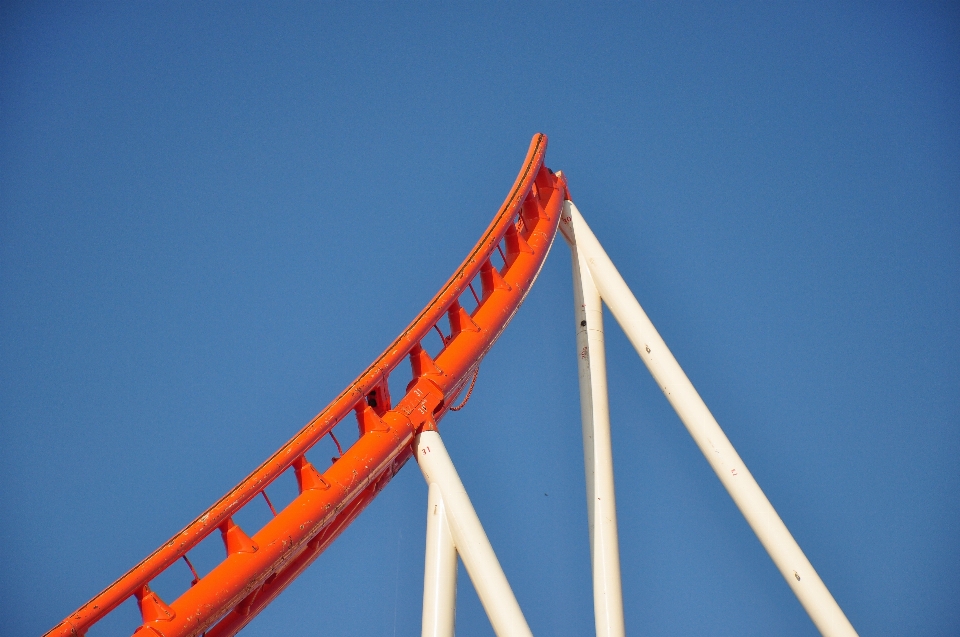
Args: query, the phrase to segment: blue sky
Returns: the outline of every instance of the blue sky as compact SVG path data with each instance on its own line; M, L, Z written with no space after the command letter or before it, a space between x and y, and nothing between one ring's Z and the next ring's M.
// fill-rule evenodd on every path
M36 635L50 628L214 502L319 411L394 338L457 266L506 196L533 132L548 134L547 165L567 173L574 200L726 432L854 625L863 635L947 635L960 633L960 42L960 13L955 4L606 4L591 9L565 4L428 4L413 10L373 4L231 5L4 3L0 15L0 542L0 610L6 635ZM529 299L484 362L470 406L444 420L441 431L535 635L586 635L593 630L568 250L558 241ZM627 631L637 635L814 635L815 629L609 315L607 342ZM419 635L426 487L412 464L314 565L249 627L245 635ZM461 569L458 635L493 634ZM130 634L137 610L129 604L89 635ZM169 599L190 582L180 563L154 584ZM250 531L267 519L265 507L250 506L237 520ZM194 553L200 570L214 565L222 548L206 543ZM282 504L295 487L285 482L270 493Z

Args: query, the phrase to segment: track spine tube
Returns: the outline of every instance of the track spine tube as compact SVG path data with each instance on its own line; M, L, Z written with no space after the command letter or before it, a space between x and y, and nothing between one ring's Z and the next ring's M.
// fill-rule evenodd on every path
M169 637L191 637L202 632L220 637L235 634L291 581L350 523L408 459L413 438L418 432L435 428L519 307L536 278L553 243L567 190L564 178L543 166L547 138L541 134L533 136L524 164L504 204L469 255L440 291L385 352L329 405L244 480L171 539L47 633L45 637L82 636L94 624L138 592L210 534L228 525L234 514L259 495L281 474L293 467L302 490L299 496L249 539L258 549L234 551L169 605L176 616L162 620L146 613L139 634ZM322 476L305 468L305 454L353 411L363 434ZM390 373L408 357L417 372L397 405L391 405L388 383ZM432 357L421 349L420 341L445 318L450 322L442 351ZM470 298L482 281L484 291L472 313L460 307L460 298ZM493 268L490 257L506 249L505 263L502 269Z

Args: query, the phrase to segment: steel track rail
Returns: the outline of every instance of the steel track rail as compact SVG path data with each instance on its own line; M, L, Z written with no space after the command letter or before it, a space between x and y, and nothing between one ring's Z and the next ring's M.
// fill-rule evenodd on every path
M564 177L545 168L546 135L533 136L524 164L506 200L474 249L433 299L386 351L330 404L245 479L172 538L55 627L45 637L80 636L131 596L137 599L143 621L134 634L166 637L229 636L241 629L312 562L368 504L412 455L412 442L419 431L435 429L523 301L538 274L555 237L567 189ZM149 583L217 529L221 532L227 557L209 572L200 577L176 600L166 603L150 590ZM231 517L287 470L295 472L300 494L252 537L235 525ZM353 411L356 415L360 438L322 474L307 461L305 454ZM398 403L392 404L387 379L406 358L410 360L414 376ZM442 333L444 346L434 359L420 344L434 328ZM477 299L476 309L469 313L459 299ZM492 259L501 254L504 265L495 268ZM447 317L446 335L439 324ZM474 284L477 280L482 291L476 295Z

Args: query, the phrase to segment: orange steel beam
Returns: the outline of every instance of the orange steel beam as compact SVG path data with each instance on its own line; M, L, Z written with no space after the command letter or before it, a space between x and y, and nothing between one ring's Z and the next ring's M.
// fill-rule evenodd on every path
M435 428L519 307L536 278L555 237L564 199L568 197L565 178L545 167L546 135L533 136L524 164L506 200L474 249L435 297L388 349L327 407L244 480L171 539L46 634L50 637L80 636L129 597L137 597L144 623L134 631L142 636L191 637L203 633L224 637L235 634L307 567L371 501L412 455L412 442L418 431ZM150 582L218 528L225 544L226 558L168 605L149 589ZM252 537L233 523L232 516L286 471L294 470L301 493ZM356 414L361 437L321 475L303 455L352 412ZM392 406L388 386L389 375L407 357L414 374L402 398ZM448 323L442 351L433 359L419 342L446 317ZM460 297L479 299L471 314L460 303ZM496 251L505 263L498 270L490 260ZM480 296L472 285L479 278Z

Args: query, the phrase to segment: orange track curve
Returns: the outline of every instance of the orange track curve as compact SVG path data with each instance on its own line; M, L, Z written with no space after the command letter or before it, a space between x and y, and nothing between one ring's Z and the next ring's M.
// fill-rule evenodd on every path
M568 197L565 178L544 166L547 137L539 133L533 137L524 164L504 204L466 260L404 332L346 390L244 480L171 539L51 630L44 637L80 635L130 597L135 595L144 621L134 634L165 637L230 636L240 630L313 561L368 504L412 455L412 441L418 431L435 428L519 307L540 271L557 231L563 200ZM150 582L218 528L226 549L226 558L168 605L149 589ZM252 537L233 523L232 516L291 467L296 475L300 494ZM353 410L356 414L360 437L322 476L306 459L305 454ZM391 372L409 356L414 376L400 402L392 405L387 382ZM442 350L432 359L419 342L442 321L445 314L449 323ZM460 297L473 298L473 281L480 279L479 302L471 314L460 303ZM500 253L505 264L498 269L490 259Z

